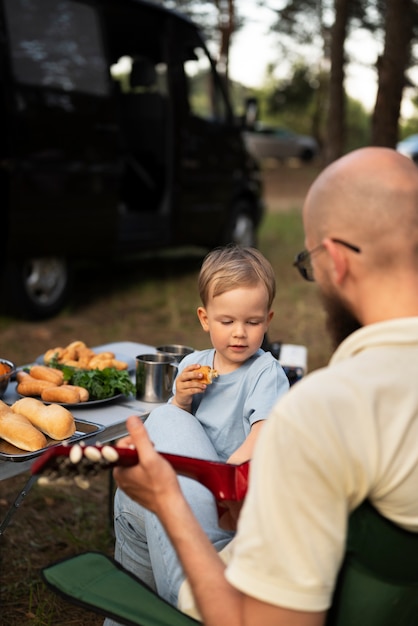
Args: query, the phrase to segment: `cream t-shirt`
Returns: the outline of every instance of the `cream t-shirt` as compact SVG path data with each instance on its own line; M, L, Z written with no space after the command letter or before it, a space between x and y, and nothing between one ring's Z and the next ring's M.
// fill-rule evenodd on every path
M329 609L335 580L343 558L348 515L367 497L382 514L409 530L418 531L418 383L418 318L403 318L367 326L355 332L340 345L327 367L312 373L301 381L279 400L260 435L252 463L250 488L241 514L237 535L226 550L229 563L225 576L236 588L261 601L295 610L320 611ZM185 582L179 594L179 608L189 613L193 602Z

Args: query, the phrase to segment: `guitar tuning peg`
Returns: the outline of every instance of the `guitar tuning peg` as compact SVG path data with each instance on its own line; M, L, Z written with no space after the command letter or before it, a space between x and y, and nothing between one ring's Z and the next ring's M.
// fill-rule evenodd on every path
M83 456L83 451L82 447L78 444L76 444L71 447L71 449L69 453L69 457L70 461L74 464L76 464L80 462Z

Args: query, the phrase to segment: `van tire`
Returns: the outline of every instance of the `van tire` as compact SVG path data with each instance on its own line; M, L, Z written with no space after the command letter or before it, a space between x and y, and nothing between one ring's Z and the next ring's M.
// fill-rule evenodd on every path
M4 277L5 285L5 292L8 296L7 300L9 312L15 315L31 320L40 320L52 317L61 311L68 299L72 285L72 270L67 260L59 257L43 257L14 260L9 263Z
M232 212L228 226L225 239L225 244L232 243L244 246L257 247L257 226L251 208L247 202L242 201L237 204Z

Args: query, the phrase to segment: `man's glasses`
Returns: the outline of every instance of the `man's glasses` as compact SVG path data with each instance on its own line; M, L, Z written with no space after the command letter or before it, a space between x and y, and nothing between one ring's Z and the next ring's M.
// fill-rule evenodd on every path
M325 248L322 243L316 247L309 251L305 250L301 252L297 255L293 264L296 267L303 278L308 281L315 281L311 260L312 256ZM332 242L342 245L347 248L356 253L360 253L361 249L358 247L343 240L336 238L331 238Z

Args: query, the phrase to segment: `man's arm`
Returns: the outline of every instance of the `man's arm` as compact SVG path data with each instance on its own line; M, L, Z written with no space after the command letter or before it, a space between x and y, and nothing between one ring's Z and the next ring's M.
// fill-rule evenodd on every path
M153 512L158 516L177 552L206 626L257 626L261 623L265 626L322 626L324 619L324 613L310 613L285 609L262 602L241 593L229 584L224 575L225 566L195 518L182 493L175 473L171 465L156 452L140 419L135 417L129 417L127 424L131 439L137 450L140 461L136 466L129 468L118 467L113 470L117 485L134 500Z

